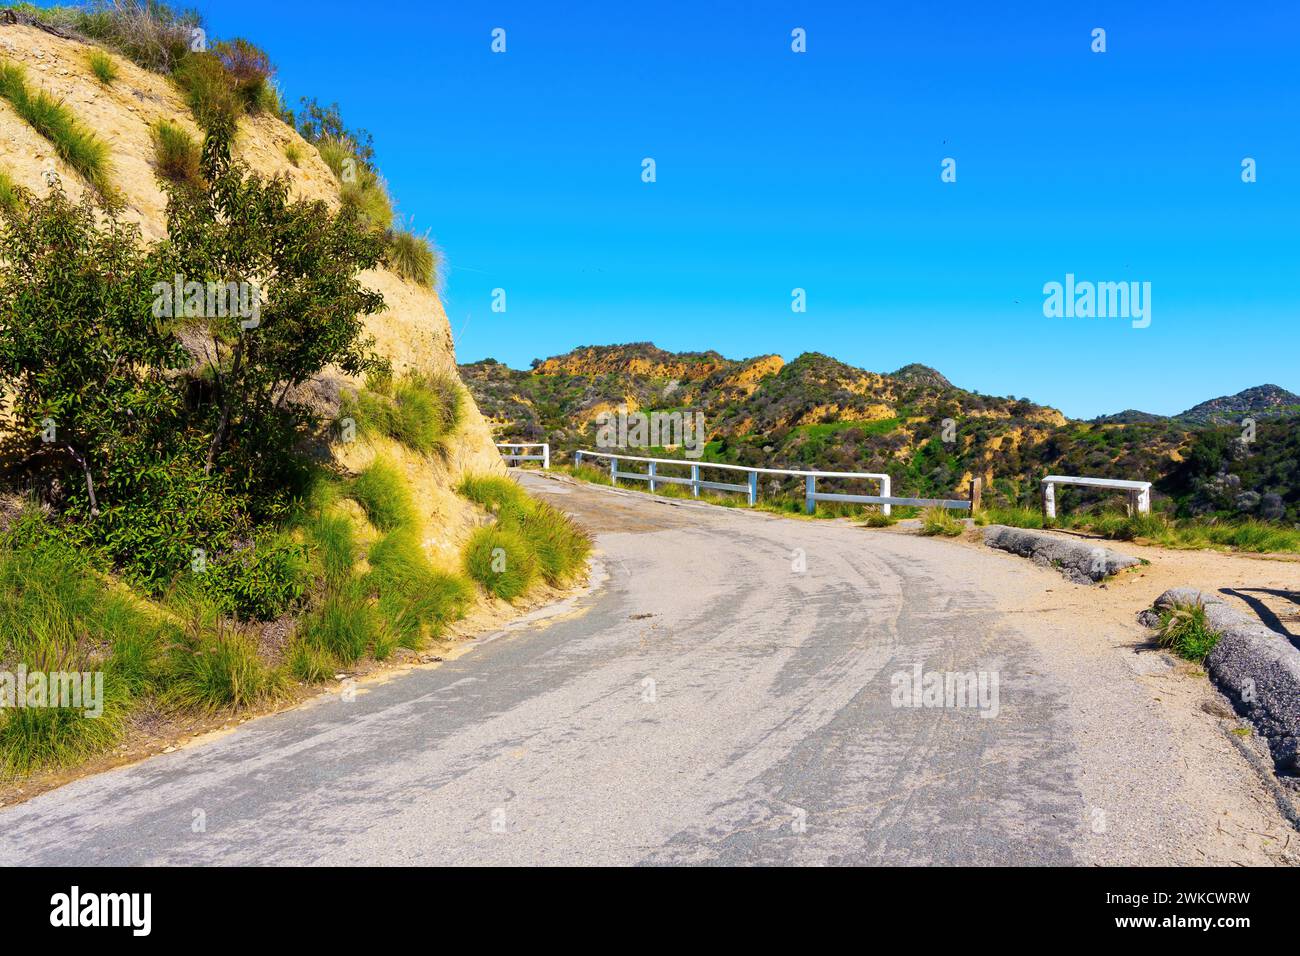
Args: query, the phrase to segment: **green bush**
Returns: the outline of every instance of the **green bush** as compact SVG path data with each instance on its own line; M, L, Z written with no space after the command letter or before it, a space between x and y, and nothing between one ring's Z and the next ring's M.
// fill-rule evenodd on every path
M306 594L308 581L308 566L306 549L281 535L273 535L252 543L249 547L209 561L200 578L203 590L223 612L242 619L271 620L301 605Z
M0 60L0 94L33 129L51 143L56 153L104 197L113 196L110 180L109 150L107 144L78 122L67 105L43 92L32 93L27 87L25 70L20 65Z
M201 151L198 143L181 127L166 120L159 120L152 129L155 163L160 176L174 183L200 188L203 184L201 165Z
M116 64L111 56L99 50L91 50L87 55L87 63L92 72L103 85L110 85L118 78L119 74Z
M284 154L289 163L296 168L300 166L302 159L302 152L300 147L295 143L290 142L284 148Z
M464 549L464 563L467 574L492 595L507 600L511 600L525 593L534 582L537 575L537 562L532 548L519 532L503 526L488 526L476 530L471 536Z
M348 490L348 495L360 505L373 525L383 531L390 531L401 526L412 524L415 519L415 507L406 481L397 468L387 461L378 459L354 479Z

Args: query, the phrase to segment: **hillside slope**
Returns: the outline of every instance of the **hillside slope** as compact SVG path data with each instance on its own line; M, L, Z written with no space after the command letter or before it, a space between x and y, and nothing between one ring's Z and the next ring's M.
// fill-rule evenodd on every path
M91 46L25 25L0 23L0 58L25 66L30 84L67 103L80 121L110 145L111 179L125 203L122 219L138 224L146 241L164 237L166 198L157 178L150 129L159 120L169 120L201 141L202 135L179 91L166 78L115 55L119 76L110 86L97 81L85 60ZM477 509L452 490L466 474L503 470L488 427L472 400L467 402L462 423L440 457L417 456L393 442L333 446L337 459L353 472L362 469L377 452L398 460L412 483L427 526L438 529L426 543L431 557L447 568L457 563L460 545L477 522ZM456 361L450 327L438 295L383 268L363 273L363 283L383 295L387 310L367 319L367 331L374 336L377 352L392 362L394 374L456 372ZM338 182L315 148L279 118L265 113L241 118L233 156L261 174L288 176L295 196L339 206ZM71 198L78 199L90 188L16 112L9 103L0 98L0 169L17 184L41 195L47 189L46 174L55 172ZM322 377L314 391L326 415L336 414L340 387L359 384L336 369ZM297 146L298 166L292 164L285 154L288 146Z

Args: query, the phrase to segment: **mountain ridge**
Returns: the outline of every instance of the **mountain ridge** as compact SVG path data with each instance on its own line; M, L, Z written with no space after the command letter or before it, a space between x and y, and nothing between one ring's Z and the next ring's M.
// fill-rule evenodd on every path
M1068 418L1058 409L1022 398L991 396L955 386L937 370L914 362L891 373L870 372L817 352L804 352L787 362L778 354L731 360L716 351L673 353L644 342L610 346L587 346L534 362L530 371L514 370L491 359L459 366L463 379L502 438L552 442L554 461L579 447L594 447L597 419L602 413L700 411L706 416L706 459L741 465L890 473L900 494L964 497L971 477L982 477L989 500L1024 504L1036 500L1039 477L1048 472L1163 481L1193 507L1237 508L1238 496L1226 497L1225 469L1243 470L1251 453L1268 461L1249 464L1268 484L1240 507L1256 507L1269 493L1300 506L1300 478L1291 478L1282 459L1285 419L1264 434L1255 452L1229 453L1239 428L1229 429L1211 415L1204 423L1129 410L1087 421ZM1286 414L1285 390L1263 386L1207 403L1217 412L1258 400L1261 422ZM1201 454L1202 433L1213 433L1213 446Z

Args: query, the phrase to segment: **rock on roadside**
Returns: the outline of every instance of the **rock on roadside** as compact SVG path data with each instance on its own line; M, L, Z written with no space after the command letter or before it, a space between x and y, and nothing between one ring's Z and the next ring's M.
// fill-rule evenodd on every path
M1028 558L1040 565L1054 567L1068 579L1076 583L1085 584L1097 583L1120 570L1140 564L1139 559L1088 543L1030 530L994 525L984 530L984 542L988 546Z
M1206 623L1222 635L1206 659L1205 666L1212 680L1251 721L1268 744L1279 773L1300 774L1300 652L1286 638L1240 612L1215 595L1184 587L1169 589L1158 598L1152 608L1142 612L1138 619L1145 627L1159 626L1160 611L1176 605L1192 605L1199 602L1204 606Z

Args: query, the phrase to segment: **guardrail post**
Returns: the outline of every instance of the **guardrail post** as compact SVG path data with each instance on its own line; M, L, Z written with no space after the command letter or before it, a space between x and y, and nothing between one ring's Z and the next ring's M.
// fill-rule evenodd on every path
M699 474L699 464L692 464L691 469L692 495L697 498L699 497L700 489L699 483L700 479Z
M749 489L748 494L750 507L756 506L758 493L758 475L757 471L751 471L749 477Z
M977 476L972 479L970 485L970 513L972 517L981 509L982 487L982 478Z
M1148 486L1137 493L1137 509L1139 513L1149 513L1150 509L1150 489Z
M617 485L617 458L611 457L610 460L610 466L611 484L615 486Z
M891 477L887 475L881 479L881 497L891 497ZM890 504L886 503L881 506L882 514L886 516L890 516L892 507Z
M574 468L576 469L581 467L582 463L582 459L583 455L581 451L575 451L574 456Z
M811 515L815 513L815 476L810 475L806 477L806 510L807 514Z
M656 462L648 462L649 485L649 489L652 493L656 491L657 485L655 478L657 473Z
M1045 518L1054 519L1056 515L1054 488L1054 483L1050 482L1044 482L1042 488L1042 497L1043 511Z
M549 470L550 464L550 448L549 443L543 443L543 470Z

